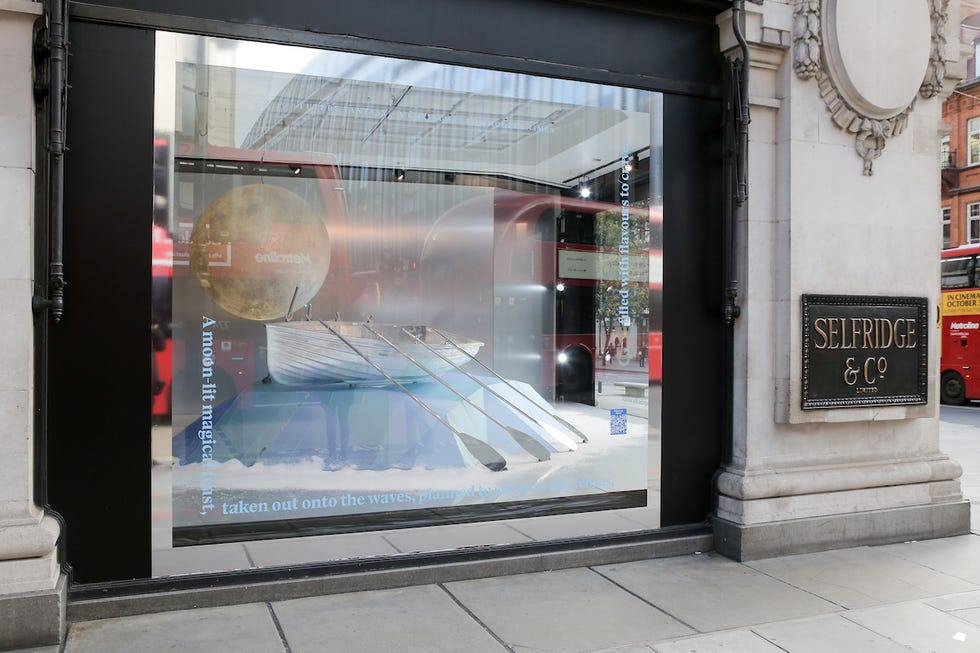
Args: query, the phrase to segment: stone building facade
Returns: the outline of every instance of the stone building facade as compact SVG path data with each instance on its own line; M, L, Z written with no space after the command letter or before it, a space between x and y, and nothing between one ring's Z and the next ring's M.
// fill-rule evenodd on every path
M914 320L901 310L937 304L939 233L930 219L940 202L939 169L943 101L961 78L957 3L943 0L780 0L721 2L660 3L640 17L618 4L543 2L503 3L515 17L553 22L586 11L604 21L607 39L638 24L679 28L716 14L717 31L702 47L708 67L687 69L660 51L664 64L613 59L603 71L563 46L541 52L518 44L519 57L477 29L469 42L404 15L407 36L397 41L383 24L356 23L330 34L304 28L260 2L254 5L274 17L265 21L237 11L215 17L205 5L182 14L155 2L107 2L75 7L77 60L118 62L114 76L141 84L136 62L113 59L112 44L90 37L97 32L153 53L147 34L155 29L379 54L576 78L622 87L643 86L665 95L667 181L685 189L685 176L669 170L697 171L703 162L671 157L684 148L718 160L703 166L721 178L722 134L706 126L720 118L727 59L746 57L748 86L729 93L728 107L747 102L751 123L733 121L732 141L747 145L728 186L716 182L700 193L712 201L698 205L696 191L667 203L677 221L694 221L718 248L704 253L667 226L664 248L663 479L651 495L663 500L658 523L640 536L644 546L661 538L657 526L684 526L701 536L710 531L716 550L740 560L848 546L947 536L969 531L970 509L960 490L961 467L938 449L938 333L933 327L910 332ZM84 531L96 529L119 569L95 566L90 576L112 588L135 580L155 591L181 589L181 579L154 579L147 569L149 551L126 551L133 528L149 550L149 517L115 513L116 492L89 497L102 521L58 523L54 511L71 503L64 496L104 482L84 458L60 462L47 445L66 442L74 416L59 415L42 391L73 372L65 361L37 355L50 342L63 346L47 311L32 312L32 299L48 297L47 281L34 262L49 250L46 191L38 181L47 134L36 127L33 38L48 5L22 0L0 0L0 144L0 194L4 202L0 251L0 329L4 343L0 360L0 564L0 648L56 643L64 632L66 606L84 596L85 586L69 588L68 565L92 555ZM818 382L851 384L863 370L865 394L876 392L885 368L826 362L809 319L818 304L829 311L849 306L838 320L885 320L906 328L906 343L918 358L899 375L902 389L889 401L812 398ZM129 420L125 407L116 406L117 440L96 446L149 452L149 417ZM730 275L706 274L704 287L669 290L686 256L713 270L721 258L731 264ZM595 563L590 551L601 531L584 538L562 538L559 564ZM107 366L139 359L147 384L115 377L112 391L124 394L134 385L149 399L151 378L144 350L126 349ZM149 494L149 478L139 462L131 469L115 468L118 494ZM152 88L148 81L126 106L138 127L151 126ZM703 335L727 355L699 369L689 369L696 343L684 339ZM221 578L229 548L204 550L205 573ZM98 136L81 127L75 173L99 162L84 148ZM120 167L137 166L153 154L152 133ZM732 237L714 239L731 194ZM608 535L620 556L641 555L637 543ZM80 101L67 111L98 122L100 107ZM115 262L97 259L108 271L106 287L126 282ZM152 224L147 220L137 247L148 264ZM105 318L78 305L75 320L93 322ZM98 82L82 61L82 91ZM687 325L669 321L672 314L698 316ZM129 202L126 188L116 188L115 204ZM49 487L62 504L47 508ZM670 134L673 119L690 131ZM875 319L853 312L871 306ZM693 508L675 497L697 497ZM76 224L87 219L76 205ZM78 438L89 429L75 423Z

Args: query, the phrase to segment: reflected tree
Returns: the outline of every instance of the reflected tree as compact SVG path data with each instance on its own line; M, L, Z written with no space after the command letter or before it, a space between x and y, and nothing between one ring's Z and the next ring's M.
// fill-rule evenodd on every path
M631 204L626 221L621 211L604 211L596 214L595 235L600 258L595 300L596 318L601 325L603 346L601 353L609 352L614 333L619 329L625 331L636 322L636 318L649 311L649 201L642 201Z

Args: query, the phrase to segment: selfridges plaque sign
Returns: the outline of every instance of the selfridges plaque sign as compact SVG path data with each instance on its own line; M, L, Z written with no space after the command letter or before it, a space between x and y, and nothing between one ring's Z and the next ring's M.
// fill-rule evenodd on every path
M927 302L926 298L902 297L804 295L802 299L803 349L802 409L883 405L922 404L927 402Z

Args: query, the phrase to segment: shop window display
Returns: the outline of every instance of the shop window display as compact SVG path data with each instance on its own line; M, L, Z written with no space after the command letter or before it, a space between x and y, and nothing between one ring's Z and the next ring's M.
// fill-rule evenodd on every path
M662 297L661 96L649 91L385 57L160 33L157 40L153 294L154 426L155 550L303 535L328 535L614 509L627 521L658 502ZM648 518L634 521L636 529L652 526Z

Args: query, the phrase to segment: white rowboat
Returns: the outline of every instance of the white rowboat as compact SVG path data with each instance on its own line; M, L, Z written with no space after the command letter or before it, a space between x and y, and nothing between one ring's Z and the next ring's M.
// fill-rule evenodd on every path
M356 347L360 354L316 320L272 323L266 325L268 353L267 361L271 378L276 382L285 385L338 382L391 382L388 378L370 363L376 364L392 379L409 382L431 378L430 373L441 374L467 362L480 350L484 343L453 334L447 334L458 347L454 346L424 326L402 326L371 323L373 329L398 346L400 352L356 322L329 321L324 323ZM406 357L405 352L420 362L430 371L425 371ZM404 330L414 335L429 347L423 345Z

